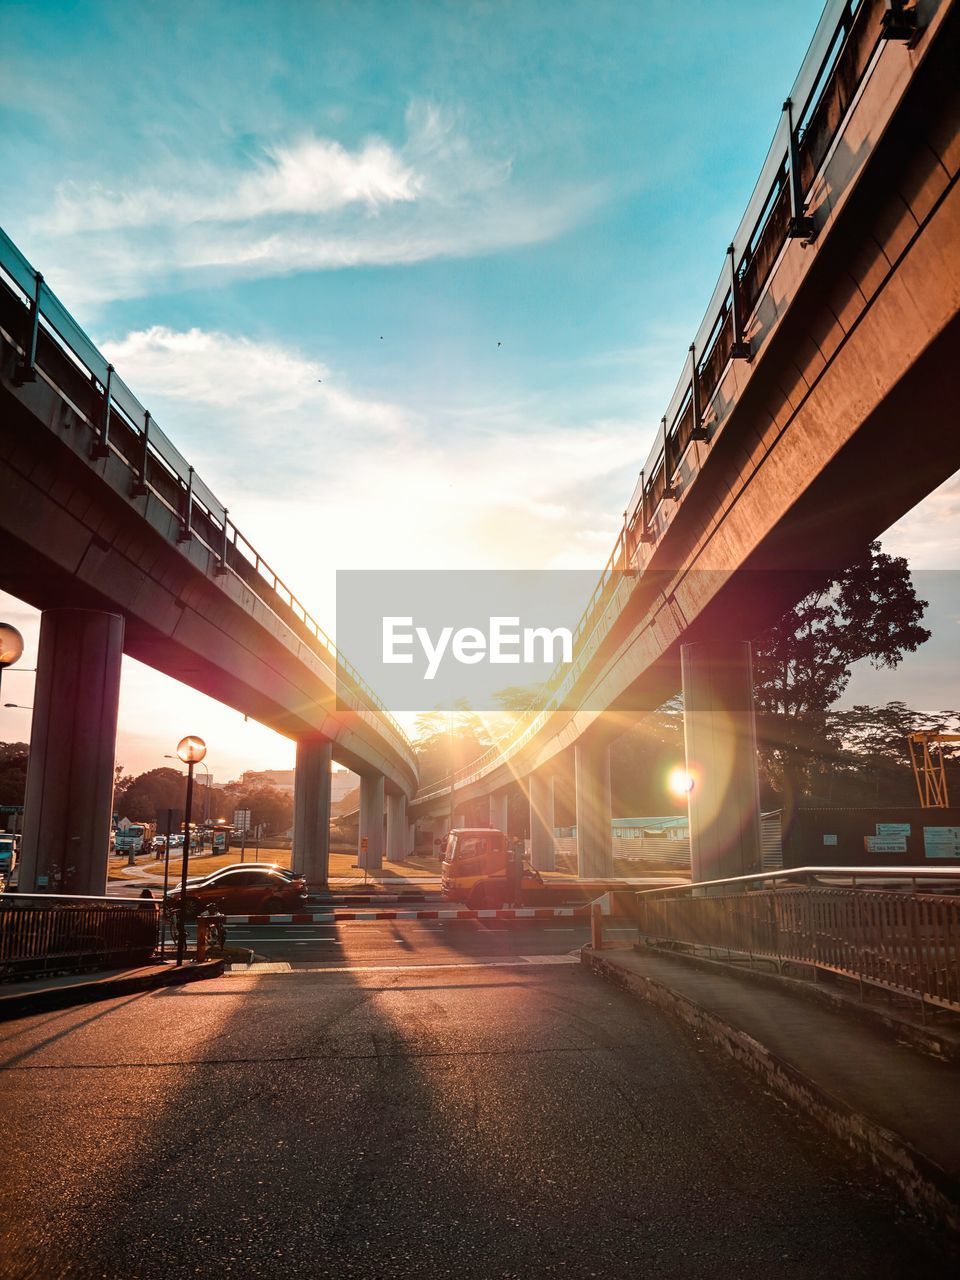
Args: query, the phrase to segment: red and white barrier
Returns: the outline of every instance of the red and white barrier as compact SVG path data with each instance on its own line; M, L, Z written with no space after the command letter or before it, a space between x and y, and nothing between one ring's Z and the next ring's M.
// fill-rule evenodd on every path
M230 915L226 917L227 924L331 924L343 922L371 921L438 920L461 921L483 919L514 920L543 920L589 916L589 903L577 907L559 908L512 908L472 910L466 909L376 910L338 910L310 913L246 915ZM605 907L604 914L608 914L609 908Z

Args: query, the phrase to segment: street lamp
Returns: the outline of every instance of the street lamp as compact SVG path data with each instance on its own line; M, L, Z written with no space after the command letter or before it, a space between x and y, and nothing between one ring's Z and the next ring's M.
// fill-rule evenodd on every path
M212 776L208 766L203 762L199 760L195 763L201 764L205 771L206 775L206 789L204 805L204 820L206 824L209 820L210 794L210 789L212 781ZM168 759L179 759L179 755L165 754L163 758Z
M20 632L9 623L0 623L0 682L5 668L14 664L22 657L24 646L23 638Z
M12 709L32 710L34 708L20 704L9 702L3 704L5 708Z
M176 753L180 760L188 765L185 807L185 823L181 878L180 910L181 916L177 952L177 966L183 965L186 940L186 901L191 828L191 815L193 791L194 766L203 760L206 753L206 743L196 735L188 735L179 742Z

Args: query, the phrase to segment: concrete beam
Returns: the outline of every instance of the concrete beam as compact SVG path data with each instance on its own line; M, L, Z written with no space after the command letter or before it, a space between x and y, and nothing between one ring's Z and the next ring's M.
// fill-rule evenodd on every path
M21 892L103 895L106 888L116 749L116 737L124 624L122 617L101 611L67 608L46 610L42 616L26 789L20 881Z
M324 886L328 883L329 867L332 745L328 740L318 737L299 739L297 744L294 801L294 835L292 857L292 868L304 874L310 886Z
M762 868L758 768L750 643L734 641L685 644L681 649L686 766L693 784L688 798L692 878L694 882L749 874Z

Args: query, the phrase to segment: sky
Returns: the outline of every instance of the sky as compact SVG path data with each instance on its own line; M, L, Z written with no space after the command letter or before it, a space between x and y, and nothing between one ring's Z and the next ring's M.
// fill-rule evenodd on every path
M545 2L352 3L108 3L5 0L0 47L0 163L9 180L0 191L0 222L220 499L247 537L332 633L337 568L602 568L648 450L820 13L820 0L689 0L550 4ZM125 659L118 754L128 771L155 766L186 731L207 737L215 776L292 764L292 743ZM952 482L891 532L888 544L929 568L960 564L960 488ZM35 658L36 615L0 596L6 619L22 627ZM29 715L0 707L0 740L27 737ZM3 699L30 705L29 671L6 676Z

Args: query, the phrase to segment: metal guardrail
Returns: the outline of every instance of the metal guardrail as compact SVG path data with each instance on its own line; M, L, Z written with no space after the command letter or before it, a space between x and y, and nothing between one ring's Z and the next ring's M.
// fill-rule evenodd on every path
M158 943L161 904L144 899L93 898L68 896L15 894L0 894L0 978L23 978L53 970L79 970L149 963Z
M882 41L897 34L885 16L890 12L887 0L828 0L784 107L752 195L729 248L725 264L692 344L683 372L661 420L660 429L631 496L615 546L574 632L572 665L558 665L510 733L470 763L418 795L417 800L427 800L478 779L496 760L527 745L571 692L633 592L636 583L684 497L673 485L681 464L692 442L710 443L728 412L714 402L730 361L752 358L749 327L783 247L793 238L812 239L817 231L805 212L806 201Z
M229 518L228 510L196 473L46 283L5 232L0 227L0 280L22 305L20 332L11 335L24 353L17 376L21 382L34 381L39 357L45 349L68 358L79 377L71 403L89 424L92 433L91 458L112 454L124 462L133 475L132 494L143 497L150 491L180 520L182 540L197 538L217 559L219 572L235 571L273 613L302 629L319 647L321 657L332 659L342 699L344 686L357 697L356 710L370 710L388 726L397 743L416 762L413 745L390 711L289 588Z
M684 946L774 962L782 973L785 966L800 966L839 975L867 985L919 1000L922 1004L960 1012L960 869L906 868L832 868L810 867L760 876L732 878L677 888L648 890L637 893L634 918L642 939L654 945ZM923 883L953 888L953 893L917 890ZM912 885L912 892L891 886L897 880Z

